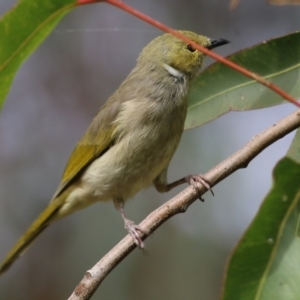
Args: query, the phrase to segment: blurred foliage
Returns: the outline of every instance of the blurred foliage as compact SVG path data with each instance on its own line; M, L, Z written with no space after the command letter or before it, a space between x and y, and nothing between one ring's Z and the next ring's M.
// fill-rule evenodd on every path
M268 0L267 2L270 4L277 5L300 5L300 0Z
M300 0L267 0L267 3L275 5L298 5L300 4ZM240 2L240 0L230 0L230 8L232 9L236 9Z

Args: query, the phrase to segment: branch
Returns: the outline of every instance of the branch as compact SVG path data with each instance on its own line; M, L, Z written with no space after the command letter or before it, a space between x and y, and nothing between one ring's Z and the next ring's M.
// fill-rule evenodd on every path
M259 134L255 136L241 149L219 164L204 175L206 179L210 182L211 187L215 185L223 179L227 177L240 168L244 168L260 153L267 147L299 127L300 127L300 110L298 110ZM75 289L69 300L85 300L90 298L107 275L131 252L136 248L131 236L127 235L91 269L87 271L84 277ZM147 234L142 237L143 241L163 223L173 216L179 213L185 212L190 205L206 192L205 187L201 186L197 192L191 185L169 201L168 201L153 212L139 225Z

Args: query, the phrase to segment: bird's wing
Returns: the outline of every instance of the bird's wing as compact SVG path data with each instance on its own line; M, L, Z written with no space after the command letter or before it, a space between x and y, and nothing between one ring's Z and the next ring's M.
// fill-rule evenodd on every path
M68 161L63 174L61 182L52 199L54 199L61 194L70 183L79 176L80 172L94 160L103 154L107 149L113 145L113 134L116 124L113 122L118 114L120 109L121 103L120 101L107 101L102 107L97 115L92 122L85 134L80 140L73 151Z

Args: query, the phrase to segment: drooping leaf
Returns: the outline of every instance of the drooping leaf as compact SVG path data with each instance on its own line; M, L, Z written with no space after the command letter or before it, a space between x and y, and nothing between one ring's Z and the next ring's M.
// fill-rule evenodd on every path
M1 18L0 23L0 107L1 108L5 99L5 98L8 93L15 75L21 65L25 60L39 45L48 35L55 26L64 15L75 6L75 0L21 0L9 11Z
M295 300L300 298L300 246L299 231L300 189L299 179L300 177L300 165L289 158L284 158L276 166L274 172L274 181L272 189L265 199L256 217L238 244L231 256L228 264L222 296L222 300L251 300L255 299L266 300Z

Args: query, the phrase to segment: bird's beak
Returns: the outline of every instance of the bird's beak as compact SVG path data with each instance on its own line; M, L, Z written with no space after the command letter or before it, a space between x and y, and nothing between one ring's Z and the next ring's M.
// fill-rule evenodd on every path
M210 40L211 44L206 47L207 49L211 49L210 50L223 45L230 43L231 42L225 39L216 39L210 38Z

